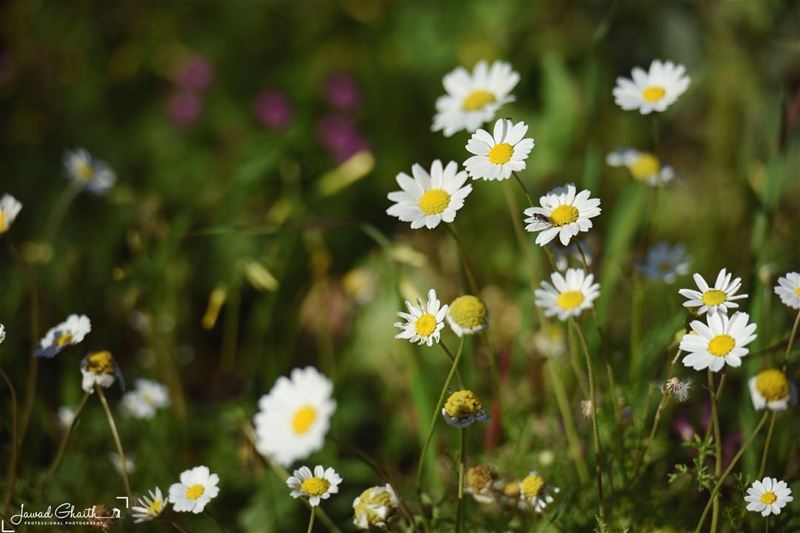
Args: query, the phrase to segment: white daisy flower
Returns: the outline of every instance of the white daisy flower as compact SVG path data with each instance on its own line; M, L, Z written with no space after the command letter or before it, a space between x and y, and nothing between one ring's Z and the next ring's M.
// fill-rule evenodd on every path
M118 453L114 452L110 452L109 455L110 460L116 471L121 474L123 470L123 463L122 459ZM133 474L136 469L136 464L131 458L126 456L124 463L125 473L129 474Z
M454 333L459 337L475 334L487 328L489 316L488 310L484 302L476 296L470 295L464 295L454 299L448 307L447 320Z
M353 501L354 519L354 524L358 529L367 530L374 526L386 530L388 522L399 506L399 501L393 487L389 484L381 486L374 486L365 490Z
M626 167L636 181L643 182L651 186L662 186L671 181L675 176L675 170L669 165L663 164L656 155L647 152L643 152L630 148L623 148L608 154L606 158L606 162L609 166L616 167Z
M330 467L326 469L322 465L317 465L312 473L310 467L304 466L294 471L292 476L287 479L287 485L291 490L291 497L296 498L303 498L307 499L312 507L318 506L322 500L327 499L333 494L338 493L338 487L342 479L334 469Z
M94 392L95 385L105 388L111 387L118 378L122 383L122 375L119 367L109 351L96 351L88 354L82 359L80 367L82 375L82 388L85 392L90 394Z
M484 421L488 419L488 414L483 408L481 401L473 391L469 390L459 390L450 394L442 409L442 414L447 424L460 428L468 427L477 421Z
M2 324L0 324L0 343L4 342L6 335L5 326Z
M624 77L618 77L613 92L615 103L625 110L631 110L638 109L643 116L654 111L663 112L683 94L689 86L691 80L685 73L685 67L679 64L675 64L670 61L663 62L655 60L650 64L649 73L638 67L634 68L632 72L632 80Z
M525 229L530 232L540 232L536 239L536 244L543 246L558 236L563 245L568 245L571 238L581 232L587 232L592 226L591 218L598 216L601 212L599 199L590 198L590 191L584 190L576 194L575 184L570 184L554 189L539 199L540 207L532 207L525 209L524 213L528 218L524 219L527 224Z
M684 365L699 371L707 368L713 372L718 372L727 364L733 367L741 367L741 358L747 355L750 351L745 347L756 338L756 324L748 323L749 317L747 313L738 312L729 317L723 314L706 315L707 324L696 320L689 325L693 331L682 336L679 349L689 353L682 360Z
M751 486L747 489L747 495L744 499L748 503L747 508L748 511L759 512L764 518L771 514L778 515L786 504L793 501L792 492L785 481L779 481L775 478L765 477L760 481L754 481Z
M440 333L444 326L444 320L450 306L440 304L434 289L429 289L427 303L423 303L421 299L417 298L417 307L407 301L405 302L408 312L397 312L399 317L405 320L405 322L395 322L394 326L403 330L394 337L400 339L407 339L413 343L431 345L440 341Z
M456 68L443 78L443 85L447 93L436 100L437 111L431 131L442 131L448 137L461 130L473 132L483 124L492 120L500 107L514 100L511 92L521 78L507 62L495 61L489 66L486 61L479 61L471 73L462 67Z
M6 193L0 199L0 235L8 231L22 208L22 203L11 195Z
M483 129L479 129L472 135L465 148L474 155L466 160L464 165L468 173L473 179L496 180L504 180L509 178L513 172L517 172L526 169L526 160L534 146L534 139L524 137L529 127L524 122L514 123L507 119L500 119L495 122L493 135Z
M50 329L45 336L40 342L40 346L36 353L36 357L52 358L68 346L79 344L91 330L91 322L87 316L71 314L65 321Z
M157 382L145 379L137 379L135 390L127 392L123 395L122 402L123 409L132 416L139 419L152 419L155 415L158 409L169 406L170 400L168 389L163 385Z
M541 281L541 288L535 290L535 305L543 309L546 317L556 316L563 321L570 317L577 317L585 310L591 308L594 300L599 296L600 285L594 282L593 274L588 274L581 269L568 269L564 276L559 272L552 272L551 277L551 284L546 281Z
M554 501L553 495L559 493L560 488L546 484L542 476L533 470L519 483L520 495L520 508L532 508L535 512L540 513L551 503Z
M672 246L665 242L659 242L648 249L645 260L638 265L640 270L644 276L650 279L661 280L667 283L673 283L678 277L688 273L691 260L683 245L679 244Z
M784 304L793 309L800 310L800 273L796 272L789 272L784 276L778 278L778 284L774 288L775 294L779 296L783 304Z
M289 466L295 461L304 459L322 448L330 425L330 419L336 408L336 402L332 398L333 385L329 379L313 367L294 368L289 377L279 377L269 393L259 399L259 411L253 419L257 436L257 450L263 455L271 458L283 466Z
M138 505L131 506L131 511L134 523L140 523L150 521L159 517L166 509L166 502L160 489L157 487L149 492L149 496L141 496L138 500Z
M169 489L169 502L173 504L174 512L191 512L196 514L201 513L207 504L219 494L218 484L219 480L218 474L211 474L209 468L205 466L198 466L181 473L179 483L172 484Z
M774 411L779 411L786 410L790 404L796 403L797 399L797 390L794 384L790 382L785 373L778 369L769 369L761 372L749 379L748 384L753 404L756 410L768 409Z
M387 198L394 203L386 212L404 222L411 222L411 229L417 229L424 226L432 230L443 221L447 223L453 222L457 212L464 204L464 200L472 191L472 185L464 185L468 177L465 171L458 171L458 163L450 161L445 168L440 160L432 162L430 174L419 164L412 165L413 178L402 172L397 175L396 180L402 190L390 192Z
M727 314L728 309L738 308L739 304L734 301L747 298L748 294L736 295L741 286L741 278L732 279L732 275L723 268L718 275L712 289L700 274L696 273L692 276L700 291L689 289L680 289L678 293L688 299L682 306L693 309L695 313L699 315L706 313L710 315L718 313Z
M116 180L116 176L112 169L103 161L95 159L86 149L80 148L75 150L66 152L63 161L70 180L79 188L88 190L96 194L103 194L113 186Z

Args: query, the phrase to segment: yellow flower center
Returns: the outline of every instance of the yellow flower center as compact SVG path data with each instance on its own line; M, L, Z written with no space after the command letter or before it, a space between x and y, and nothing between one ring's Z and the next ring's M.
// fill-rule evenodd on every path
M656 102L665 96L666 92L665 88L661 86L647 86L642 93L643 99L648 102Z
M297 435L302 435L308 432L317 417L317 412L315 408L310 405L305 405L296 411L292 421L292 426L293 432Z
M163 509L163 504L160 500L156 499L151 502L147 507L148 514L157 515L161 513ZM202 488L201 486L201 490L203 490ZM188 490L187 495L188 497Z
M84 161L77 164L75 171L75 175L78 180L83 182L87 182L91 180L94 174L94 168L88 163Z
M362 492L359 498L360 498L361 503L369 505L389 507L392 507L392 499L390 493L385 490L379 490L381 487L370 487Z
M719 357L725 357L735 346L735 342L734 338L726 334L722 334L716 336L709 341L707 349L713 355Z
M419 201L419 206L422 212L426 215L440 214L447 208L450 202L450 194L446 191L442 189L431 189L422 195Z
M426 337L434 333L437 325L436 319L434 315L430 313L425 313L415 320L415 328L416 332L419 336Z
M769 402L781 400L790 395L790 385L786 376L782 371L775 369L770 369L760 372L756 377L755 386L759 393Z
M202 496L205 492L205 488L200 484L195 484L187 488L186 493L186 498L190 500L196 500Z
M706 291L703 295L702 298L703 303L708 306L719 305L725 302L727 297L726 292L719 290L714 289Z
M658 158L651 154L647 153L641 153L638 158L629 165L630 172L636 180L642 180L659 172L661 166Z
M452 302L449 308L449 314L451 319L462 328L471 329L485 325L487 321L487 310L486 306L478 297L471 295L465 295L457 298Z
M584 294L580 291L566 291L559 294L556 300L556 305L565 310L575 309L582 304L584 300Z
M62 347L70 343L73 339L72 333L66 332L60 335L56 340L56 346L61 347Z
M496 101L494 94L485 90L475 90L468 95L462 102L462 109L465 111L476 111L481 109L487 105Z
M769 505L774 503L777 499L777 498L776 494L770 491L767 491L762 494L760 498L761 503L763 503Z
M326 493L330 486L330 482L324 478L312 477L303 481L300 487L302 491L311 496L320 496Z
M538 495L544 486L544 481L542 477L537 474L530 474L521 482L521 493L526 498L532 498Z
M451 394L447 400L444 409L446 414L451 418L458 419L462 419L477 415L482 411L482 404L476 395L471 390L460 390Z
M552 210L550 217L551 223L556 226L562 226L573 223L578 219L579 213L578 209L571 205L565 205L561 205Z
M800 297L800 284L794 291L796 296L799 297ZM0 230L2 229L2 225L0 223Z
M114 371L114 367L112 355L109 351L101 351L99 352L94 352L88 356L87 365L89 371L95 374L112 374Z
M507 143L501 143L494 146L488 153L488 158L491 163L497 165L501 165L507 163L511 158L513 154L513 147Z
M0 233L7 231L8 227L7 220L5 212L1 211L0 212Z
M508 482L503 488L503 494L509 497L514 498L518 497L520 493L520 483L516 482Z

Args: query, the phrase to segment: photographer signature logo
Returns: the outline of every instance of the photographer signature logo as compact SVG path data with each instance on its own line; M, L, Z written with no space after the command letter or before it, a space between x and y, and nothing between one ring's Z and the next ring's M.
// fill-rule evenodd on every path
M81 508L70 502L66 502L56 505L50 505L45 508L35 509L27 508L25 504L21 504L18 513L12 515L6 519L0 521L0 533L14 533L19 526L104 526L122 518L122 510L117 507L109 508L102 505L94 505L89 507ZM122 501L126 510L129 506L129 499L125 497L115 497Z

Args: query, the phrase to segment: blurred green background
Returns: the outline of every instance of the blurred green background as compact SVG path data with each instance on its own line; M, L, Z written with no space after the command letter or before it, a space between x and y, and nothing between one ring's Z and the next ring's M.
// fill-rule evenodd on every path
M36 481L51 460L60 436L53 413L81 398L79 360L85 350L107 348L113 352L129 382L145 376L169 385L174 406L149 423L119 417L123 443L135 462L134 489L167 488L184 468L204 463L221 476L221 494L209 507L231 531L299 531L308 515L259 459L241 432L275 379L296 366L314 364L333 379L338 407L326 447L309 462L334 465L345 479L341 494L324 507L348 531L352 498L379 479L351 450L361 448L382 464L405 497L411 498L420 440L448 366L440 352L394 340L394 314L406 299L435 287L445 302L462 293L458 254L444 229L412 231L385 214L396 173L436 159L464 161L467 134L444 137L429 131L442 76L458 65L469 67L482 58L508 60L521 75L514 102L499 113L529 123L536 145L523 176L534 197L570 180L593 191L605 209L589 237L603 289L597 312L608 332L622 400L633 408L632 433L644 426L647 393L662 375L667 346L684 321L676 286L642 282L638 315L631 316L632 272L649 223L653 239L684 243L706 279L724 266L745 280L749 311L760 326L756 349L785 337L793 316L771 295L775 277L800 265L800 154L796 127L800 118L800 14L797 1L644 2L556 1L520 2L99 2L0 1L0 190L20 198L25 208L4 240L13 240L35 280L39 296L38 335L74 312L90 315L94 330L83 344L41 364L33 415L21 461L15 503L30 501ZM509 190L521 212L525 198L507 184L478 182L456 220L493 318L489 343L503 371L503 394L494 396L481 345L468 352L466 376L486 399L504 399L493 423L473 432L472 454L518 478L537 467L563 489L555 514L563 532L590 529L594 505L591 484L580 484L568 455L543 358L531 340L538 330L528 276L505 206ZM648 487L622 487L613 501L620 523L646 528L693 526L704 501L690 484L666 485L673 463L691 460L677 433L662 429ZM106 456L114 448L98 403L92 401L48 490L48 501L105 502L123 489ZM691 87L669 111L655 118L617 109L611 95L614 79L657 58L683 63L692 79ZM5 247L0 252L0 320L9 331L0 360L23 395L31 342L30 299L23 274ZM652 191L604 164L605 153L622 146L655 150L681 174L650 206ZM118 183L106 197L78 194L62 217L58 210L70 193L61 154L83 146L116 169ZM746 378L761 366L756 361L728 378L731 395L723 406L723 427L748 432L756 418L746 393ZM797 414L776 432L774 474L798 483ZM431 468L432 495L453 499L450 451L457 435L445 428L438 433L439 469ZM491 532L529 526L482 513L472 503L469 518ZM559 363L583 439L589 427L579 414L581 395L567 363ZM702 403L701 383L683 416L700 426ZM9 425L3 390L2 455L6 465ZM210 523L190 516L191 531L206 531ZM533 270L540 276L546 264L535 248ZM758 454L750 455L745 468L755 470ZM553 462L540 460L545 451L556 452ZM639 337L629 340L634 319Z

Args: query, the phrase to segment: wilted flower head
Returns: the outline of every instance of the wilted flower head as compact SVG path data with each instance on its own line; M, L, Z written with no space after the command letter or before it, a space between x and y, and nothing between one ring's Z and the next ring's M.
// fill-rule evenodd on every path
M474 499L480 503L492 503L496 501L496 492L499 488L497 473L493 467L485 464L482 464L471 467L467 470L466 477L465 491L473 496Z
M66 152L63 159L64 165L67 171L68 177L74 185L81 189L84 189L96 194L102 194L108 191L114 184L116 180L116 176L114 172L104 161L96 159L84 148L78 148L78 149Z
M256 117L262 124L272 129L282 129L286 127L291 123L293 116L293 111L290 103L284 93L276 89L269 89L261 92L256 96L253 106L253 110Z
M778 369L769 369L761 372L748 380L748 384L753 404L756 410L768 409L774 411L786 410L790 404L796 403L797 397L797 390L795 385L790 382L786 374L782 371Z
M22 208L22 204L17 199L11 195L6 193L0 199L0 235L8 231Z
M40 342L40 346L36 353L36 357L52 358L68 346L79 344L91 330L91 322L87 316L71 314L65 321L50 329L45 336Z
M380 486L371 487L363 491L353 502L354 518L354 523L358 529L369 530L372 526L385 529L388 522L396 512L399 505L399 501L393 488L390 484Z
M292 476L287 479L287 485L291 490L291 497L308 499L309 504L313 507L318 506L322 500L327 499L332 495L338 493L338 487L342 479L334 469L330 467L326 469L322 465L317 465L312 472L309 467L303 466L299 469L295 470Z
M447 319L450 326L457 336L470 335L484 330L488 325L489 314L486 305L481 299L476 296L470 295L463 295L452 301L448 308Z
M692 386L692 383L690 379L682 380L676 377L672 377L661 387L662 393L672 395L676 398L678 402L683 402L687 400Z
M479 399L475 393L470 390L459 390L454 392L448 397L442 410L442 415L447 423L460 428L464 428L479 420L482 421L488 419L488 415L484 409Z
M83 377L82 382L82 389L87 393L92 393L96 386L107 388L111 387L118 378L122 382L122 375L120 370L110 351L96 351L86 355L81 362L80 369Z

